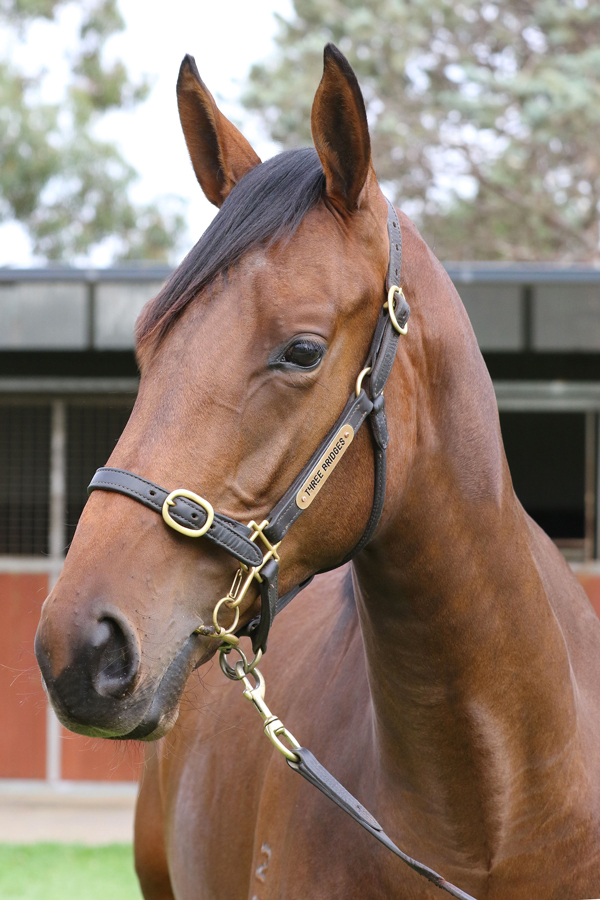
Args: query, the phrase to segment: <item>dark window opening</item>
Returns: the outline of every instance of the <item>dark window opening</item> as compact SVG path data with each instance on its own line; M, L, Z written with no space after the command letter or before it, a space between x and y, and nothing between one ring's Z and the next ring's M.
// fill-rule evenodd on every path
M581 413L520 413L504 412L500 416L504 444L516 494L527 512L566 553L574 559L583 554L586 535L585 484L586 452L585 415Z
M85 405L69 404L67 408L67 501L66 505L67 541L71 543L80 516L87 499L87 488L96 469L106 464L129 418L131 411L131 405Z
M0 406L0 554L28 555L47 554L49 533L49 492L51 411L48 405L17 406L8 404Z

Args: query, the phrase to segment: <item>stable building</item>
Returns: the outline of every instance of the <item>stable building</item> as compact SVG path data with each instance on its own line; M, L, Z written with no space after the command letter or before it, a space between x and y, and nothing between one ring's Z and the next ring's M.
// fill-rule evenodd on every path
M130 414L139 384L133 344L134 323L143 305L158 292L171 270L154 268L83 270L60 268L22 270L0 269L0 658L0 693L3 698L4 725L0 743L0 779L44 781L52 785L98 781L131 781L137 777L142 754L133 748L71 735L60 726L46 701L33 653L33 640L42 602L57 577L86 499L86 488L96 468L105 464ZM528 512L554 540L574 568L600 613L600 380L600 267L489 263L449 263L446 267L465 304L495 386L506 451L517 494Z

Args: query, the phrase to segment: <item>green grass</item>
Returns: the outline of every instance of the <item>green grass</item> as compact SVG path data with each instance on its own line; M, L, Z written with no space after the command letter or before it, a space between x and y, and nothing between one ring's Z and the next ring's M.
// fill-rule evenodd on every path
M79 845L49 844L15 845L0 844L0 899L5 900L140 900L141 896L134 870L132 846L128 845L114 845L103 847L86 847Z

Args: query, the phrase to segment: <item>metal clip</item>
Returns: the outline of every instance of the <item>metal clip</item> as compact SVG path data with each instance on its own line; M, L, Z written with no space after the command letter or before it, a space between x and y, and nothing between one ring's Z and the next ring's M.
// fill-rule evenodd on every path
M235 668L230 665L226 657L230 652L234 648L241 658L244 674L247 675L251 673L262 657L262 650L258 650L256 656L249 662L245 654L239 645L233 647L221 647L219 662L222 672L230 679L236 681L240 680Z
M213 611L213 625L216 636L220 637L225 644L237 647L239 640L234 633L238 627L240 615L240 606L248 590L254 579L262 583L260 572L266 563L272 558L279 560L278 548L281 542L272 544L264 534L263 530L269 523L266 518L259 526L252 520L248 526L253 532L249 540L254 542L259 536L267 548L260 565L249 568L242 563L236 572L230 589L227 595L218 601ZM234 621L227 629L218 622L219 613L223 605L234 611ZM197 633L205 633L198 629Z
M299 749L300 745L291 733L286 728L278 717L271 712L265 701L265 683L262 675L256 666L262 654L260 650L250 664L239 646L222 648L220 654L220 666L224 674L232 680L240 681L244 687L243 696L251 702L257 710L263 721L265 734L279 751L291 762L298 762L298 757L292 750L282 742L281 738L285 739L293 748ZM241 657L233 668L225 658L233 648ZM250 674L254 679L254 686L250 680Z
M260 538L265 546L265 550L261 564L255 567L249 568L242 563L235 574L232 585L227 595L219 600L213 611L213 626L209 629L205 627L197 629L197 633L205 633L210 629L223 643L220 649L220 667L228 678L242 682L244 686L244 697L251 701L263 719L265 733L277 749L291 762L298 762L298 756L284 744L280 738L284 738L293 748L300 748L299 744L293 736L285 727L278 717L272 714L264 700L265 687L263 678L256 666L262 655L261 649L250 663L239 646L239 639L234 633L239 623L241 603L254 579L262 581L259 573L267 562L272 558L279 561L278 549L281 542L272 544L264 534L264 529L269 523L266 518L258 525L252 520L248 527L252 530L251 541ZM217 622L222 605L234 611L234 621L227 629ZM241 656L234 668L228 663L227 654L233 649ZM254 687L249 679L251 674L255 681Z

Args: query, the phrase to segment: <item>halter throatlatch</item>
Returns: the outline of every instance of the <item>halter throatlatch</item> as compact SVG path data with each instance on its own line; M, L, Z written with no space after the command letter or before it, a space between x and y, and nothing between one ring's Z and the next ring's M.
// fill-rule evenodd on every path
M215 512L207 500L185 488L169 492L148 480L124 470L106 467L97 470L88 489L122 493L162 515L166 525L189 537L204 537L236 557L240 564L228 594L219 600L214 609L212 625L198 627L196 633L221 639L220 664L226 677L242 683L244 697L253 703L263 721L265 734L284 756L291 767L350 815L364 828L414 870L459 900L475 900L430 868L411 858L396 846L373 816L316 759L310 751L302 747L265 703L265 681L256 666L266 649L269 630L276 615L311 581L313 576L280 597L278 591L279 547L289 528L312 503L330 474L339 463L359 428L369 418L374 444L375 487L372 508L364 533L355 546L338 565L342 565L361 551L372 538L380 518L385 497L388 434L383 392L395 359L399 336L406 334L410 309L400 286L402 242L399 221L393 206L388 202L388 230L390 253L386 285L387 298L381 309L366 362L358 376L355 390L334 426L266 519L259 524L253 521L246 525ZM260 616L239 629L240 607L250 586L255 580L259 583L261 602ZM241 636L251 637L254 658L249 662L238 643ZM218 621L223 607L234 613L233 621L227 628ZM241 657L233 667L227 660L232 650ZM368 391L362 386L368 378Z

